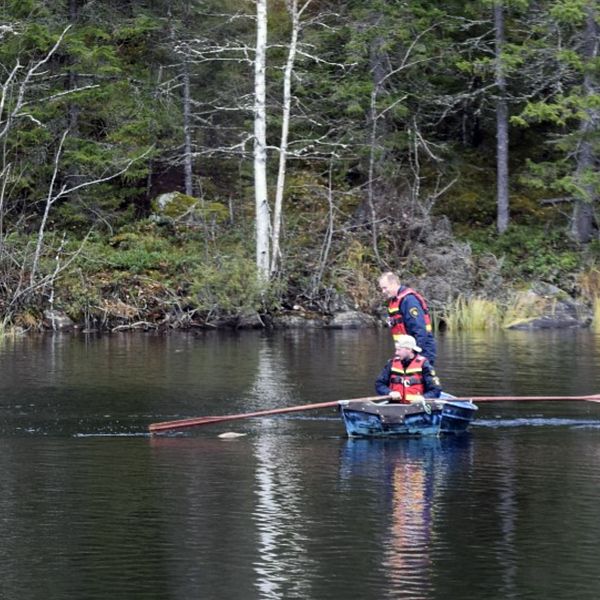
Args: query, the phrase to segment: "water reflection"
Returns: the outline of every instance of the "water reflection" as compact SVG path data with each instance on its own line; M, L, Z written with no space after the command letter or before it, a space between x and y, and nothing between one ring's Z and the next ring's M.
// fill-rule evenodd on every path
M150 473L161 493L158 501L163 511L157 527L162 538L160 546L166 554L164 561L165 579L169 585L169 593L162 598L255 598L254 577L250 565L256 554L256 540L250 516L253 510L254 464L253 453L247 438L226 442L214 437L187 436L179 437L157 436L148 440L152 453L152 468Z
M352 488L356 479L366 478L379 487L383 502L381 518L385 526L381 534L381 546L383 550L381 564L381 576L387 580L385 597L425 600L431 597L434 587L431 552L436 529L437 513L444 505L443 495L449 473L455 464L462 464L471 451L471 437L467 435L454 438L411 439L390 441L348 440L343 449L341 459L341 475L347 486Z
M515 443L514 439L509 438L497 442L497 448L498 456L502 456L504 465L498 476L499 489L498 508L500 523L501 535L498 539L497 552L497 560L502 569L502 593L506 599L517 598L518 589L516 583L518 565L517 565L515 545L517 530L517 504L516 497L517 483L516 479L517 465Z
M256 463L256 488L257 504L253 516L258 533L258 559L255 563L256 583L261 598L274 599L288 597L291 592L296 597L310 597L307 580L301 575L312 567L306 548L306 536L298 525L305 522L302 506L302 486L298 475L302 470L302 466L297 464L296 453L286 446L284 435L286 429L293 425L288 419L262 420L260 427L263 432L253 446ZM285 406L290 404L294 388L288 381L288 372L280 353L270 338L263 338L258 353L258 360L255 379L250 392L254 406L264 408ZM274 429L270 433L264 429Z
M384 331L329 331L234 332L166 335L144 334L82 336L57 334L0 340L0 433L48 435L142 432L150 422L200 415L247 411L277 406L372 395L373 380L390 353L389 334ZM439 370L445 389L458 395L529 394L587 394L600 392L600 336L588 331L554 331L550 332L504 332L439 336ZM570 406L568 414L558 405L544 408L544 416L573 416L593 412L594 407ZM559 364L564 356L578 357L568 369L552 369L548 365ZM483 420L497 411L491 406L477 416ZM522 407L531 414L540 407Z
M288 369L284 359L284 354L271 337L262 337L256 353L256 364L254 376L249 382L249 391L246 395L248 399L248 411L281 407L291 404L295 390L291 370Z
M470 437L446 440L350 441L343 437L343 426L333 412L226 423L172 437L142 436L150 422L196 415L229 413L372 394L372 380L390 353L389 333L345 331L179 335L49 336L0 342L0 471L6 484L0 497L3 574L0 597L39 600L47 598L244 599L422 598L440 600L571 598L596 600L600 595L597 553L600 536L599 405L587 403L482 406ZM600 393L600 338L591 332L513 333L473 336L441 336L439 370L447 388L456 394ZM233 426L249 435L226 443L215 436ZM567 355L577 360L569 369L557 369Z
M383 542L385 549L382 566L388 574L393 590L403 589L402 596L409 596L415 600L427 598L431 579L429 571L431 563L429 548L433 525L432 505L434 497L434 450L429 443L419 457L410 454L401 460L397 456L392 459L390 476L391 509L388 536ZM396 590L392 597L398 597Z
M296 453L287 448L280 438L276 435L263 435L256 445L255 451L257 462L256 485L257 504L253 516L258 533L258 559L255 563L256 585L260 593L260 598L275 599L292 597L299 598L314 598L310 591L310 579L304 575L314 570L314 562L307 549L308 538L304 529L310 524L302 503L303 493L302 479L298 476L302 471L302 465L296 463Z
M538 395L559 394L579 395L600 393L600 371L596 368L600 359L600 335L586 329L576 330L519 331L480 332L439 336L438 362L436 366L448 391L460 395ZM551 368L552 364L559 364L567 357L578 357L568 369ZM469 377L464 378L464 356L470 356Z

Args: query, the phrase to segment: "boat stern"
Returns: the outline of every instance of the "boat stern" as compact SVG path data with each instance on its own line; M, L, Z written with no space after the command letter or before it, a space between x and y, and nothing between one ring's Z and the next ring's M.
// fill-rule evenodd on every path
M456 401L449 400L445 402L442 412L440 428L440 433L457 434L465 432L473 419L478 408L472 401Z

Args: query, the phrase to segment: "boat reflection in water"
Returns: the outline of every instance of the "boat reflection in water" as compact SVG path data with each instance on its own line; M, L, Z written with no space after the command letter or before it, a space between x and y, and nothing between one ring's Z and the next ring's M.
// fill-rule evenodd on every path
M389 598L408 598L415 600L432 598L435 578L432 567L432 548L435 542L436 524L445 518L440 514L444 507L443 497L445 486L445 480L456 465L464 462L471 452L471 436L466 434L461 436L414 438L408 438L385 441L381 440L353 439L348 440L342 451L342 477L346 486L363 485L365 477L376 494L375 509L380 511L379 518L370 520L374 527L384 526L379 532L383 554L378 562L382 571L380 575L388 581L385 587Z

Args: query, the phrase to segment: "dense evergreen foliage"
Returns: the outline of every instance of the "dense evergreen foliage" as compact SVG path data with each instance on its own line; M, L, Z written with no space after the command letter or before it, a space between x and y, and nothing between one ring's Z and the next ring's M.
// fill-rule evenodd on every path
M270 204L282 186L282 213L271 215L270 230L281 224L281 238L268 283L257 277L254 240L255 225L253 168L256 18L254 0L61 0L8 0L0 5L0 142L0 314L3 322L28 326L40 323L45 310L58 308L80 322L113 325L139 322L175 326L210 323L251 310L268 311L300 305L319 312L373 305L374 277L381 269L402 270L409 278L428 274L428 248L467 248L476 269L492 254L503 278L515 284L535 278L578 292L577 273L596 271L600 255L597 212L600 189L600 30L596 0L480 0L473 2L406 0L272 0L268 2L267 95L267 168ZM501 111L506 111L508 176L496 169L502 125ZM291 74L288 142L283 146L286 66ZM508 189L508 230L498 229L501 183ZM452 294L487 293L481 277L481 289L455 289ZM288 51L295 33L298 46L294 56Z

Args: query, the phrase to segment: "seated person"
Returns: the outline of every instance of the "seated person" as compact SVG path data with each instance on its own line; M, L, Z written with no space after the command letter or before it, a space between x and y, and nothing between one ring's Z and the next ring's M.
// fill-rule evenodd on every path
M423 401L424 399L440 397L442 390L439 379L427 358L418 353L422 351L417 345L414 337L407 335L400 335L395 341L395 356L388 361L376 381L375 385L377 394L389 396L391 401L406 404Z

